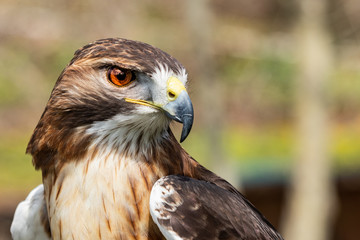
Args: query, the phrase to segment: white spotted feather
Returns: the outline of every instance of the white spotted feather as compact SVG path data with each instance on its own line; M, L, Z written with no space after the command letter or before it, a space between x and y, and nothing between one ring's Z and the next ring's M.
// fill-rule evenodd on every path
M169 203L171 202L166 201L167 198L175 194L178 194L171 185L163 185L166 181L167 177L161 178L155 182L151 191L149 205L150 203L150 213L154 222L159 228L161 232L167 240L181 240L182 238L175 232L171 229L167 228L163 225L159 223L159 220L167 220L171 218L168 212L175 212L179 206L183 203L182 201Z
M44 229L44 227L41 222L41 215L45 204L44 195L44 188L42 184L41 184L30 192L26 199L20 203L16 209L13 221L10 229L13 240L47 240L51 239L47 234Z

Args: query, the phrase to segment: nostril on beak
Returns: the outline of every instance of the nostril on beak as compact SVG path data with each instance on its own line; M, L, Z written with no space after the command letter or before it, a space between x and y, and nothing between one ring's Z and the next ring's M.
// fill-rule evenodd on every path
M174 101L176 98L176 94L172 91L168 91L168 97L170 101Z

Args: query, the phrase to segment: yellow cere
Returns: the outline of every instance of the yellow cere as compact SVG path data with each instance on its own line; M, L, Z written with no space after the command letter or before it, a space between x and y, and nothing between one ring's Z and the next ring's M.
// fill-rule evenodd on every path
M175 77L170 77L167 81L167 94L170 101L172 101L176 99L180 93L184 90L186 91L186 89L182 82L177 78Z

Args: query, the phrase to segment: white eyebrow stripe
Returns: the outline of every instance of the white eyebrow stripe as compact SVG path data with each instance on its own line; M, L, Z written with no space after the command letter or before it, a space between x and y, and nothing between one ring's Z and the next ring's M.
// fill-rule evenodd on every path
M174 73L167 65L162 64L158 64L158 68L157 66L154 71L151 75L151 77L157 84L162 85L161 82L163 83L167 81L167 79L173 76L176 77L186 86L187 80L187 73L184 67L179 66L178 74Z

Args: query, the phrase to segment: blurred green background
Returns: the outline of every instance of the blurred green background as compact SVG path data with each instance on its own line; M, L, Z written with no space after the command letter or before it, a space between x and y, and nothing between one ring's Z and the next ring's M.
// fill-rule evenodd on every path
M208 1L208 8L194 12L193 1L140 0L136 1L55 0L51 1L39 0L27 1L0 0L0 205L11 208L33 188L41 182L41 174L33 168L30 156L25 155L26 145L40 117L57 77L72 57L76 49L96 39L110 37L120 37L143 41L163 49L179 60L188 69L190 94L195 108L195 121L193 131L183 145L193 157L206 166L225 177L229 169L233 170L228 177L237 185L275 181L288 182L293 164L296 132L294 126L296 119L294 105L298 67L296 56L297 44L295 28L299 13L297 1L259 0L255 2L246 0ZM360 169L360 55L359 40L360 18L358 12L360 4L357 0L327 1L326 20L334 56L334 63L325 89L327 113L330 122L329 137L329 152L333 176L356 172ZM213 156L214 142L219 150L219 165L210 160ZM228 163L229 168L219 169L223 162ZM217 112L212 115L215 120L209 121L209 112ZM215 135L208 134L210 128L216 131ZM208 64L200 64L203 57Z

